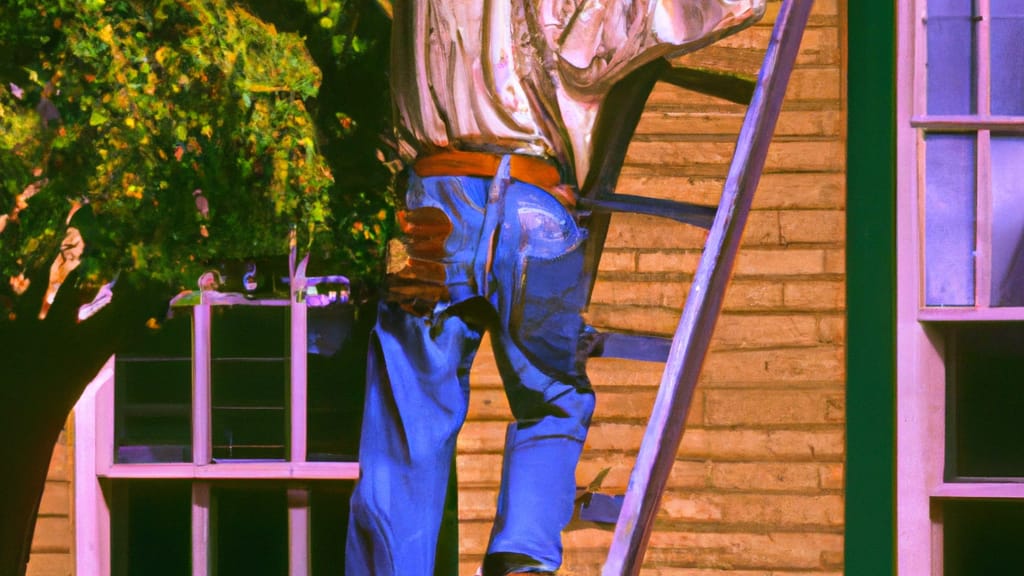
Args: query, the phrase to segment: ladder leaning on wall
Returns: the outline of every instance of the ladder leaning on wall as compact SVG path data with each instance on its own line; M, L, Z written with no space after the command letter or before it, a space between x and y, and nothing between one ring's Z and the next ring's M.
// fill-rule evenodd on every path
M614 89L605 108L616 112L599 122L595 140L607 146L597 154L599 170L584 186L580 207L590 213L586 223L590 236L586 273L592 287L612 212L625 211L666 217L710 230L675 334L670 344L665 339L602 333L596 356L666 361L663 376L618 519L603 576L635 576L639 574L656 513L682 437L684 423L718 315L740 241L811 8L813 0L782 0L757 83L740 98L749 102L718 207L616 194L614 190L629 140L641 114L646 96L655 82L664 79L711 94L736 100L736 80L704 74L697 79L681 76L663 60L647 65Z

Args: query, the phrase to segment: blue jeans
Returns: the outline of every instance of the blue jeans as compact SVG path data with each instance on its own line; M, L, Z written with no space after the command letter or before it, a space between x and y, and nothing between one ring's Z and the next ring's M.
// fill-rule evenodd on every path
M575 472L595 404L578 349L583 325L580 313L586 297L582 284L584 231L578 228L572 215L546 191L514 180L504 187L498 179L466 177L412 177L407 193L408 209L431 207L443 210L453 225L440 262L445 266L449 299L424 316L413 314L394 303L381 303L369 355L367 391L360 450L362 475L352 498L346 557L347 576L433 575L436 548L456 439L468 409L470 368L484 332L490 330L494 353L514 419L506 440L501 486L485 566L488 576L516 571L553 572L561 565L561 531L571 518L575 493Z

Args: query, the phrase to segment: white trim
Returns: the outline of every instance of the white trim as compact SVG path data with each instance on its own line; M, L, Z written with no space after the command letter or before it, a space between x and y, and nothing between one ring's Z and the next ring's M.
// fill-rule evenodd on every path
M97 397L102 389L111 389L114 376L114 358L111 357L86 389L74 408L74 489L75 539L75 575L80 576L105 576L110 574L109 536L110 528L110 515L97 472L97 439L105 424L97 421Z
M293 486L286 489L288 513L289 576L307 576L311 571L311 563L310 492L307 487Z
M192 423L192 447L193 463L197 465L205 465L212 462L211 355L211 305L204 303L193 306L192 313L193 364Z
M940 425L942 413L929 403L934 396L920 387L925 372L935 357L924 328L917 320L922 301L923 248L919 191L923 169L919 152L921 138L918 130L911 126L911 119L926 108L926 70L922 61L927 53L923 25L923 2L899 2L897 6L897 79L896 110L897 132L897 251L896 344L897 348L896 383L896 484L897 574L901 576L924 576L932 574L934 530L931 521L929 491L934 484L931 454L923 452L932 442L937 414Z
M100 477L112 479L156 479L160 478L177 479L226 480L244 479L265 480L344 480L358 479L360 465L356 462L309 462L301 463L254 461L250 462L233 461L226 463L216 463L202 466L184 463L116 464L102 473Z
M215 555L210 553L210 545L212 541L213 523L211 508L212 504L211 487L208 482L193 482L191 490L191 554L192 576L204 576L217 573L212 564Z
M304 301L297 301L301 294L294 294L290 306L290 440L289 459L293 462L305 462L307 457L307 410L308 406L307 383L307 307Z

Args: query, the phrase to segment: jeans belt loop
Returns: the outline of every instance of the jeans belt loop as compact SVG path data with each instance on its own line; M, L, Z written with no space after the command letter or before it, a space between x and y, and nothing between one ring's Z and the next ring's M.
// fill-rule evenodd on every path
M497 231L503 220L504 200L505 193L512 180L510 173L511 155L503 156L489 187L482 228L473 263L476 285L479 296L489 297L489 277L492 270L497 246Z

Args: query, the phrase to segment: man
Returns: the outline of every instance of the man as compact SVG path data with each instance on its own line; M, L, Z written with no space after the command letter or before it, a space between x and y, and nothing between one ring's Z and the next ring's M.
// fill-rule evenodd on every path
M584 370L582 309L586 296L582 277L585 231L577 226L574 210L577 184L585 180L592 167L594 124L609 89L629 72L655 59L694 50L753 22L764 13L764 0L397 0L393 11L392 84L401 154L410 167L405 211L398 218L404 237L390 259L387 300L381 305L371 353L360 455L362 477L353 496L347 551L347 575L432 575L455 440L467 412L469 370L483 333L488 330L515 422L508 431L496 517L483 567L483 575L554 574L561 564L561 531L573 513L576 468L594 406L594 396Z

